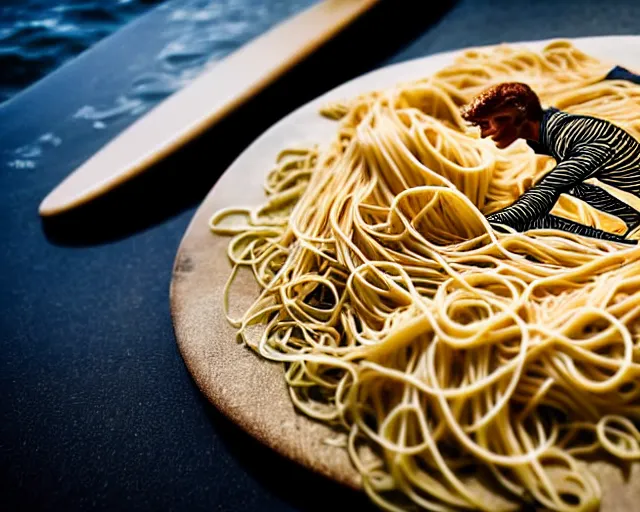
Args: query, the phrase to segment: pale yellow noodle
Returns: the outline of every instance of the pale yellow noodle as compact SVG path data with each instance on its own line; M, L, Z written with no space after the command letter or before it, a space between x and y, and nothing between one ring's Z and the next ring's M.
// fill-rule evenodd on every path
M299 411L348 435L346 443L327 441L348 452L373 502L386 510L516 510L528 501L559 512L593 510L603 495L598 481L575 457L605 452L620 459L640 459L640 248L549 230L504 234L492 231L484 216L509 204L554 166L552 158L537 155L521 140L501 152L462 121L458 108L491 84L517 80L531 84L545 105L606 118L640 138L640 87L623 81L601 81L610 67L562 40L536 52L507 45L461 53L454 64L428 77L325 106L322 113L337 121L336 136L328 147L284 150L266 178L264 206L221 209L210 218L213 233L232 236L227 253L234 267L225 290L224 310L246 344L267 359L283 362L290 396ZM609 231L623 233L624 223L564 194L553 209L554 214ZM251 269L262 291L252 306L238 318L229 317L230 288L239 267Z

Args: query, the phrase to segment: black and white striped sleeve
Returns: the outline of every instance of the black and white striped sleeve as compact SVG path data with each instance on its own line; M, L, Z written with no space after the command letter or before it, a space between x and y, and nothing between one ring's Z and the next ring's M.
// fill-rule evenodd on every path
M567 192L573 187L592 177L612 156L612 152L607 144L598 142L591 142L576 146L568 157L561 162L538 183L524 193L511 205L486 217L491 224L502 224L521 231L531 222L549 213L552 209L562 193Z

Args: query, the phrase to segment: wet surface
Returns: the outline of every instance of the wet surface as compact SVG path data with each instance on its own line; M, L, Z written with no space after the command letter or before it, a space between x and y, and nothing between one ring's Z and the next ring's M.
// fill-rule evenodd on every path
M382 65L470 45L553 37L640 33L640 3L634 1L590 2L586 1L460 0L418 16L414 1L392 0L261 94L235 114L128 185L70 215L43 223L36 212L40 202L66 175L141 115L131 101L150 109L202 63L202 58L174 43L186 35L169 30L173 23L199 27L199 10L170 21L177 11L155 9L0 107L0 291L0 510L156 510L261 511L364 510L365 500L303 470L264 447L222 417L199 392L178 353L169 312L169 286L177 248L196 207L231 161L266 128L300 105L344 81ZM274 9L243 27L261 23L262 30L289 12L290 4L273 0ZM211 33L203 29L201 49L228 51L241 43L240 31L215 47ZM229 7L230 27L240 26ZM249 2L258 13L263 2Z
M125 24L163 0L113 0L105 1L69 0L58 2L51 0L3 0L0 12L0 67L2 74L0 81L0 103L14 96L27 86L44 77L52 71L112 33Z

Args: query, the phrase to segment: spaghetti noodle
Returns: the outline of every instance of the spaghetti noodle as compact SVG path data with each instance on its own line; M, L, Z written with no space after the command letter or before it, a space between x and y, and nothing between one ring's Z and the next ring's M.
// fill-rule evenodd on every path
M556 41L539 53L506 45L464 52L452 65L428 77L326 106L321 113L337 120L337 135L328 147L284 150L266 180L267 201L258 208L223 209L210 218L212 232L232 236L227 252L234 266L224 297L226 315L246 344L267 359L284 363L289 394L299 411L346 434L345 445L371 499L383 509L477 510L513 510L528 502L561 511L592 510L602 498L598 481L578 459L584 455L607 454L622 459L640 459L640 248L552 230L500 233L492 230L484 216L509 204L555 164L551 158L536 154L521 140L502 151L466 126L458 109L487 86L505 81L527 82L545 105L608 119L640 138L640 86L621 81L601 81L610 67L564 41ZM562 196L552 213L611 232L623 232L624 224L572 197ZM254 304L239 318L229 317L229 291L240 267L250 268L262 290ZM246 219L241 227L227 222L232 215Z

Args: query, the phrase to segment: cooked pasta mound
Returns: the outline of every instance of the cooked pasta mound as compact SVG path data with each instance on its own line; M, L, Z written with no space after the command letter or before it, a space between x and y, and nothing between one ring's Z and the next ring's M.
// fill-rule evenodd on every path
M228 254L233 266L224 300L227 316L246 345L268 360L282 362L291 399L300 412L343 433L344 444L368 494L379 507L389 510L518 510L527 503L559 511L594 510L600 502L603 489L582 459L586 456L628 460L640 458L640 248L552 230L501 233L493 230L484 216L508 205L555 165L553 158L535 154L522 139L501 151L462 120L459 108L488 86L505 81L529 83L545 106L607 118L638 138L640 134L640 86L625 81L601 80L611 67L561 39L538 52L508 45L465 51L451 65L427 77L325 106L320 113L336 120L336 135L326 147L282 150L273 169L266 174L264 204L254 208L227 208L213 213L209 224L214 234L229 236ZM624 223L564 194L551 213L615 233L624 233ZM252 271L262 292L240 318L229 317L229 293L236 272L244 266ZM238 213L246 221L240 226L228 223ZM640 200L626 195L625 199L638 209Z

